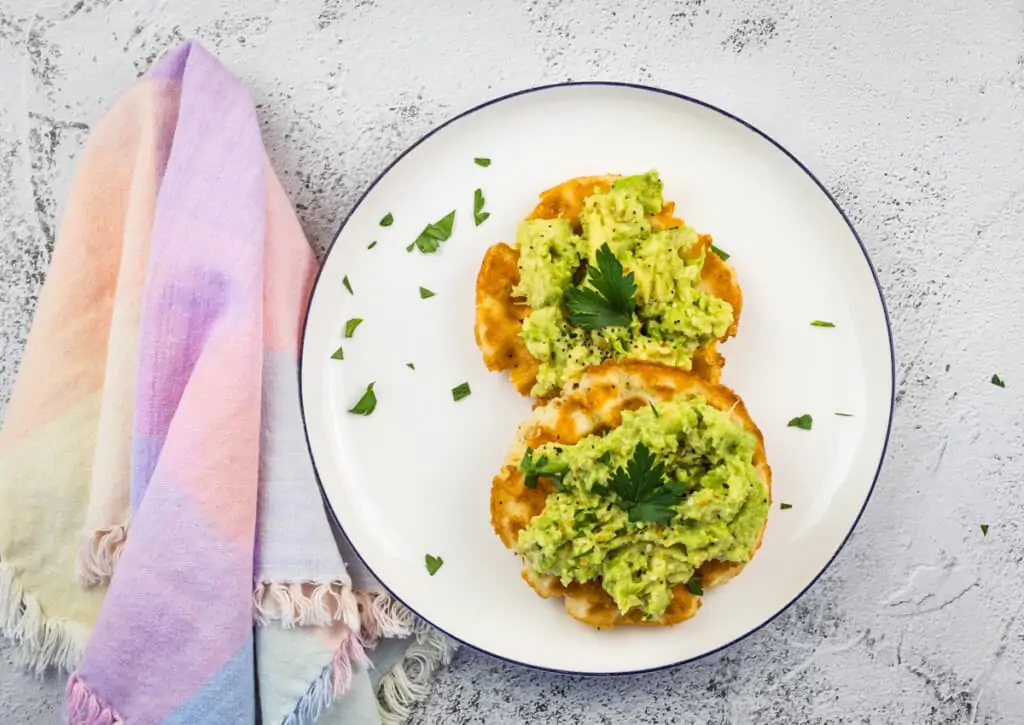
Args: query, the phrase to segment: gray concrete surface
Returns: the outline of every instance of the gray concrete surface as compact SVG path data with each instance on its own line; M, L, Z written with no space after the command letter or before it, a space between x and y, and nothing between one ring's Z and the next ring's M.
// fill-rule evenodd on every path
M0 403L6 399L46 267L74 156L100 113L168 44L198 36L249 84L259 106L269 152L314 244L321 250L357 197L388 160L440 120L492 96L534 84L571 79L621 79L681 90L731 109L775 136L817 172L853 218L878 268L891 308L898 355L898 404L893 443L873 499L853 539L813 589L774 623L718 656L671 672L614 680L588 681L531 673L464 650L441 676L414 723L737 723L915 723L1024 723L1024 583L1021 491L1024 393L1024 250L1024 108L1024 7L1019 0L824 2L818 0L693 0L626 3L612 0L291 0L143 0L0 0ZM13 671L6 650L0 649L0 723L56 722L62 681L39 682ZM1005 390L988 384L993 372L1007 380Z

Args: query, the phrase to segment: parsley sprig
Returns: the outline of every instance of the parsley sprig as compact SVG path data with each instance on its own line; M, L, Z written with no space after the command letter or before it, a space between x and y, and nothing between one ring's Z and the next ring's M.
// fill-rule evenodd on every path
M570 322L588 331L598 330L607 327L628 325L636 308L636 296L637 288L632 271L625 275L622 265L605 243L596 253L596 265L589 266L587 272L589 287L573 287L567 290L564 296Z
M625 468L617 468L606 485L597 484L591 489L600 495L616 494L620 507L626 510L630 521L639 522L664 523L672 519L676 512L671 508L683 502L685 491L680 483L666 479L666 471L663 464L656 463L653 454L644 444L639 443Z

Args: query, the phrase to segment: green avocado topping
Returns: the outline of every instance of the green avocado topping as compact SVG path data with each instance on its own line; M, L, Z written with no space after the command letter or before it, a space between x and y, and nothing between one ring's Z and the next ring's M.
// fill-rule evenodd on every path
M649 218L663 207L662 183L655 170L645 174L617 179L607 193L596 193L586 198L580 215L581 233L575 233L568 219L522 221L517 232L520 280L513 293L524 298L531 311L524 321L521 335L530 353L541 362L533 396L547 396L588 367L609 360L649 360L690 370L694 352L725 334L735 318L731 304L699 288L705 253L693 228L685 226L653 232Z
M753 465L756 437L728 414L712 407L701 396L685 397L622 413L622 424L603 435L591 435L570 446L551 442L528 452L520 465L534 485L550 483L544 509L519 534L516 548L534 573L559 577L563 584L599 580L623 614L638 607L648 619L660 616L672 601L672 587L693 581L700 566L711 560L747 563L768 514L768 489Z

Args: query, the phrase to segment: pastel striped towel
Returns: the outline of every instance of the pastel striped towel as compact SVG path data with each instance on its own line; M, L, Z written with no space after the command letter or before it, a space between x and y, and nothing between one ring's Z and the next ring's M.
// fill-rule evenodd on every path
M244 87L196 43L187 43L164 56L96 125L82 154L0 438L0 632L16 641L24 664L40 672L52 665L70 672L66 713L71 724L212 725L255 722L258 706L264 723L374 725L403 722L452 646L389 597L333 537L307 453L298 404L297 359L301 322L315 270L315 260L263 148L255 109Z

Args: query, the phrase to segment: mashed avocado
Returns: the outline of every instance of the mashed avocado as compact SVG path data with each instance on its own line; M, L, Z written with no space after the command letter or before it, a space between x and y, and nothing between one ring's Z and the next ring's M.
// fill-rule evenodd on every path
M520 532L516 549L535 573L559 577L564 584L598 579L623 613L637 606L650 618L661 616L672 599L671 587L687 582L701 565L710 560L746 563L768 512L768 492L752 463L756 438L727 414L714 408L696 395L622 414L622 425L603 435L590 435L571 447L549 442L530 454L534 461L543 460L550 479L556 481L557 490L546 498L545 508ZM670 501L660 517L652 503L640 511L618 493L629 486L615 486L616 477L632 476L634 483L642 472L635 467L640 449L650 452L654 463L646 471L654 474L660 487L647 501Z
M588 196L580 216L582 234L576 234L566 219L522 221L517 233L520 280L513 293L524 298L532 311L523 323L522 336L529 352L541 362L532 395L545 397L590 366L611 359L649 360L691 370L693 354L707 343L724 335L734 319L731 304L697 288L705 259L694 229L686 226L653 232L649 218L663 207L662 182L655 172L617 179L609 192ZM567 317L564 301L566 291L583 283L579 274L584 263L594 266L598 249L607 244L627 273L633 273L636 286L636 307L629 324L588 331L572 324Z

